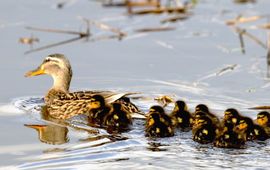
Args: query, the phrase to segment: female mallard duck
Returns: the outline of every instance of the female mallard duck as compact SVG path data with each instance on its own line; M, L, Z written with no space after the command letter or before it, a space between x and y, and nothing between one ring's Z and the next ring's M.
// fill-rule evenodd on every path
M171 118L174 123L175 126L180 128L181 129L185 131L186 130L190 129L191 125L193 120L191 115L189 111L188 110L186 103L183 101L176 101L175 104L175 106L171 114L170 115Z
M251 119L247 117L242 117L239 122L237 126L235 127L235 131L241 133L243 133L245 136L245 140L249 141L254 140L259 140L263 141L269 138L269 136L266 132L263 127L260 126L253 123L252 119Z
M87 91L69 92L69 89L72 76L72 71L70 63L68 59L64 55L60 54L53 54L48 56L47 56L40 66L36 69L28 72L24 75L27 77L35 76L45 74L51 75L54 81L52 88L48 92L45 97L45 103L50 116L60 119L67 119L79 114L85 113L88 109L89 99L95 94L99 94L105 97L106 101L112 102L122 97L127 94L116 94L112 92L105 91ZM129 102L125 107L128 109L132 108L134 111L139 112L135 105Z
M130 127L132 124L132 120L131 113L126 110L125 109L121 103L120 103L115 102L110 104L111 108L109 112L104 118L104 125L106 128L108 132L122 132L130 129Z
M145 130L146 136L153 137L169 137L174 135L174 131L172 122L169 116L167 115L166 114L163 108L159 106L152 106L150 109L149 113L147 114L146 121Z
M195 118L197 119L194 125L193 126L192 130L193 136L193 140L199 143L204 144L210 143L213 142L216 136L215 131L215 127L212 123L212 120L207 116L202 116L199 118Z

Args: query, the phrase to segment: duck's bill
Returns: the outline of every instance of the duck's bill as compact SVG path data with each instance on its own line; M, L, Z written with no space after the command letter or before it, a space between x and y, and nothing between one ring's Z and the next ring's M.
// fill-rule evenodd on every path
M32 70L30 71L25 74L25 77L30 77L40 75L45 74L44 70L40 67L36 68L38 69Z

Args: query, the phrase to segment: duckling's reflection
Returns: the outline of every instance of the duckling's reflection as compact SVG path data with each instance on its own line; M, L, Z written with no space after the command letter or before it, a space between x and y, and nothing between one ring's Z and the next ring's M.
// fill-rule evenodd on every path
M41 118L48 121L48 124L41 124L43 125L37 124L25 124L26 127L32 128L38 131L39 140L44 143L55 145L58 145L66 143L70 140L69 139L67 135L68 133L68 129L64 124L63 122L59 122L59 120L56 120L48 116L48 114L46 111L46 109L42 109L41 112Z
M149 145L147 148L148 150L156 152L157 151L166 151L169 150L165 148L161 148L162 146L166 146L161 144L162 143L154 142L150 142L148 143Z

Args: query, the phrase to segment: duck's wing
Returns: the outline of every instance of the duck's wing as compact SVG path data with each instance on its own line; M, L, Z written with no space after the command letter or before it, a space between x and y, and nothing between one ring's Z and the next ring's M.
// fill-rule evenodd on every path
M121 98L122 97L133 94L135 93L116 93L108 91L76 91L78 92L66 93L68 94L61 93L47 104L47 109L50 115L55 118L60 119L68 119L74 116L87 113L89 107L88 105L92 96L97 94L102 95L105 99L106 103L111 103Z

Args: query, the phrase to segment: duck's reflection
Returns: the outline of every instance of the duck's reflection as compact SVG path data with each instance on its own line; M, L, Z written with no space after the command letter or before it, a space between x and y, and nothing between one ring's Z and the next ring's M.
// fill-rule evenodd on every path
M42 109L41 112L41 118L45 120L47 124L25 124L26 127L32 128L38 131L39 140L44 143L55 145L58 145L66 143L69 141L68 135L68 129L65 125L64 122L59 122L59 120L56 120L48 116L48 114L46 111L46 109Z

